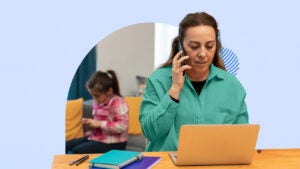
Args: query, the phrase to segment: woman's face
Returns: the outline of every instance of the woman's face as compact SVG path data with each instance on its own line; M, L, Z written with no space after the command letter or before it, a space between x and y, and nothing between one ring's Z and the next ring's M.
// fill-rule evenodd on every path
M198 75L208 76L210 64L212 63L216 50L216 35L214 30L213 27L204 25L200 25L200 26L191 27L186 30L184 39L183 40L183 45L186 53L189 57L188 63L192 68L189 72L200 74Z

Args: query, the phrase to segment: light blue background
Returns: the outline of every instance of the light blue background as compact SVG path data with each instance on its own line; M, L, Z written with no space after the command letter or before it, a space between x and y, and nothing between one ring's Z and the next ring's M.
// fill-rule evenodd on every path
M300 147L299 124L299 74L299 51L300 25L298 17L300 14L298 2L287 0L278 2L254 0L248 1L228 0L224 1L178 0L154 0L145 2L136 0L126 1L101 1L97 0L77 1L66 0L38 1L31 0L23 1L13 1L0 2L0 19L1 25L0 38L1 112L1 168L51 168L52 161L55 154L64 154L64 148L65 104L70 83L75 72L84 57L93 46L110 33L123 27L133 24L147 22L159 22L177 26L181 19L189 12L206 11L215 16L219 23L223 45L234 50L240 59L240 69L238 77L244 85L248 93L248 102L251 123L261 123L261 131L258 142L258 148Z

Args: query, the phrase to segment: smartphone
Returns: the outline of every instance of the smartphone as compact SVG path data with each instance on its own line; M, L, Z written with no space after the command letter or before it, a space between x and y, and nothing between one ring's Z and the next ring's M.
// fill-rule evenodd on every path
M183 51L180 56L179 58L186 56L185 55L185 53L182 45L180 41L178 41L178 51ZM181 61L181 66L188 64L187 63L187 62L185 59L182 63Z

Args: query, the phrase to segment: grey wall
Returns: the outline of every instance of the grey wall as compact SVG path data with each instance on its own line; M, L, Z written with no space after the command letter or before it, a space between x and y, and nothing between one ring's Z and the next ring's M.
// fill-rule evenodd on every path
M105 71L109 69L114 70L117 74L119 80L121 93L124 96L132 96L136 95L137 89L137 85L135 77L137 75L146 76L146 77L150 75L154 69L154 33L155 23L143 23L141 24L131 25L116 31L109 35L104 39L100 41L97 45L97 69Z

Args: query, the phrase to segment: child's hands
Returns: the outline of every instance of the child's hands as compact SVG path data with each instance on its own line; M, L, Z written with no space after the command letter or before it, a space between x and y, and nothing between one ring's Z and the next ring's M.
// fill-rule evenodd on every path
M101 126L101 122L98 120L87 118L82 118L81 122L82 122L83 125L88 127L91 128L99 128Z
M87 118L82 118L81 121L83 125L87 126L89 123L89 119Z

